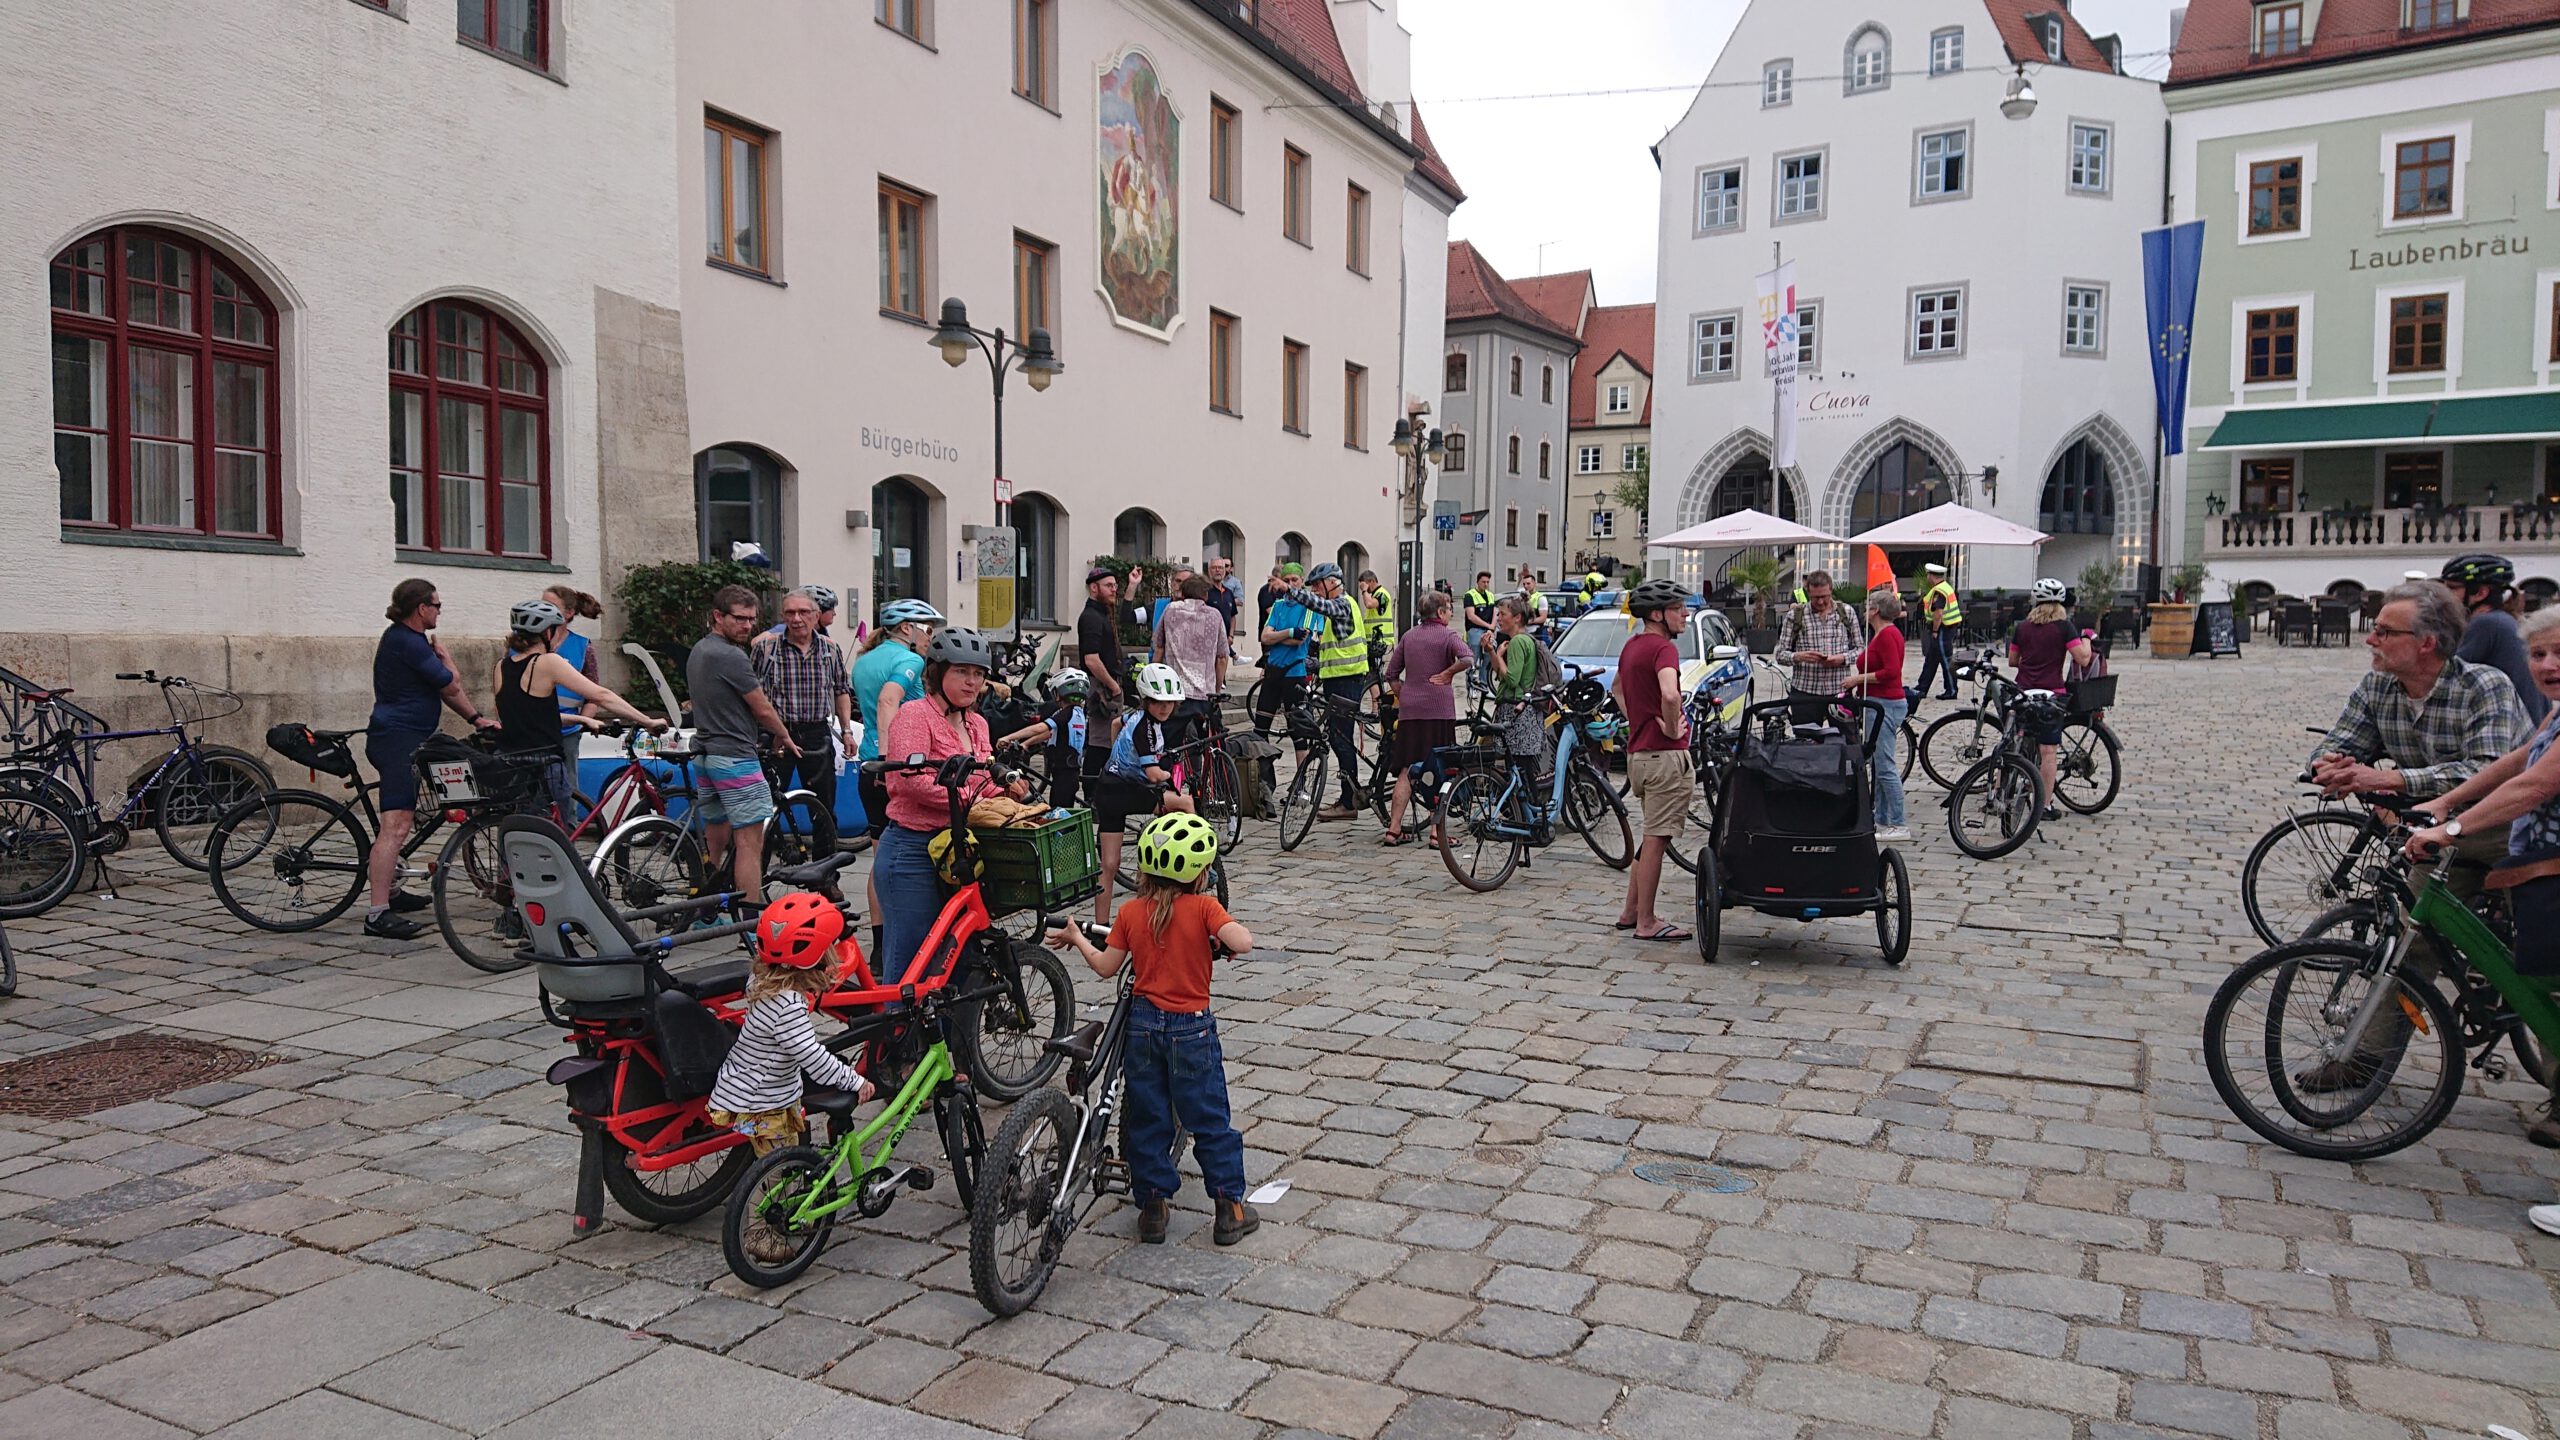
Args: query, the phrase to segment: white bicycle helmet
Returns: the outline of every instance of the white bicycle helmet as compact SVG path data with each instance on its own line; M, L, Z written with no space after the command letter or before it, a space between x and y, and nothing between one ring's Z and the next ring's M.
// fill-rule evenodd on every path
M812 585L803 587L811 601L821 613L831 612L839 609L839 596L832 588L822 585Z
M1054 702L1070 699L1084 700L1090 693L1090 680L1085 670L1074 668L1062 668L1053 672L1045 679L1043 687L1048 698Z
M2033 588L2033 598L2038 603L2066 603L2068 592L2065 583L2057 578L2048 577L2037 580Z
M1185 699L1185 690L1181 680L1171 666L1160 663L1150 663L1141 668L1137 676L1137 687L1144 700L1179 702Z
M927 602L919 599L902 599L891 602L881 610L878 623L884 628L891 628L910 623L924 623L930 625L939 625L945 623L943 615Z

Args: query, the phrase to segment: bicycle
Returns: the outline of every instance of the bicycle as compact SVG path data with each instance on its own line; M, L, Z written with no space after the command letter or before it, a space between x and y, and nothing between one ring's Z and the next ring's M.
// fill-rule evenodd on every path
M1558 687L1543 687L1522 702L1551 709L1546 721L1558 730L1545 801L1531 798L1537 781L1530 768L1537 756L1503 752L1496 764L1470 769L1448 782L1433 813L1432 842L1454 879L1471 891L1486 892L1499 888L1528 858L1529 849L1550 844L1559 817L1582 837L1603 864L1622 871L1633 861L1634 837L1625 807L1583 744L1590 714L1557 704Z
M714 867L707 858L705 822L697 805L691 764L701 753L677 742L662 744L644 757L626 740L627 763L607 782L596 808L605 810L623 783L639 788L657 808L622 819L599 842L589 868L616 904L633 911L654 909L672 899L731 889L733 852ZM776 808L763 824L763 862L768 868L804 864L836 852L841 842L832 811L807 789L781 789L770 769L764 775ZM672 767L672 774L662 779L648 773L648 761ZM673 812L677 800L687 805L681 818Z
M340 776L354 796L355 808L313 790L281 789L241 802L215 823L206 848L214 895L228 912L250 926L276 934L314 930L343 914L366 888L370 849L382 826L373 798L380 784L361 777L351 744L364 730L317 730L290 724L270 728L268 745L313 773ZM445 809L421 805L395 868L394 888L414 872L408 861L438 833L446 819Z
M2013 694L2005 700L2006 716L1995 750L1961 775L1945 802L1950 832L1959 849L1974 859L1996 859L2011 853L2031 839L2044 813L2037 736L2049 730L2061 717L2064 699L2053 691L2009 687Z
M184 867L203 872L211 826L237 803L275 789L272 771L246 751L200 742L190 730L239 712L244 702L231 691L148 670L117 674L116 679L158 686L170 719L169 725L119 730L69 700L70 688L20 689L30 714L6 736L13 749L0 760L0 788L32 791L70 815L79 826L84 857L101 860L126 848L134 828L147 816L163 848ZM174 736L169 748L149 771L135 780L111 814L100 800L96 774L99 750L110 743ZM14 689L23 678L0 672Z
M2371 897L2352 907L2369 940L2321 936L2277 944L2235 967L2208 1004L2202 1036L2209 1076L2225 1105L2256 1134L2307 1157L2351 1161L2372 1159L2416 1143L2444 1120L2461 1094L2466 1066L2494 1082L2509 1074L2498 1045L2507 1043L2527 1078L2549 1093L2560 1048L2560 1012L2552 992L2560 977L2524 976L2490 922L2455 898L2446 881L2456 857L2446 846L2421 878L2400 849L2409 831L2394 826L2386 835L2392 851L2372 867ZM2440 958L2438 975L2412 974L2409 960L2422 934Z
M2121 778L2121 743L2104 722L2104 711L2114 703L2116 677L2102 674L2074 682L2062 692L2067 698L2057 749L2056 801L2077 814L2092 815L2105 811L2119 792ZM1918 758L1929 777L1943 788L1953 789L1952 776L1959 778L1987 755L2007 721L2009 708L2019 687L1996 670L1992 651L1986 649L1978 660L1956 666L1958 679L1980 678L1983 692L1980 702L1938 717L1918 739ZM1901 773L1908 779L1913 773L1907 746Z
M1918 759L1929 778L1943 789L1952 789L1955 781L1990 753L2007 719L2008 700L2017 687L1997 670L1997 651L1986 646L1973 660L1959 661L1954 666L1954 680L1960 685L1968 681L1980 682L1977 698L1936 718L1920 733Z
M1241 777L1233 757L1225 751L1223 727L1213 716L1196 736L1169 747L1164 754L1173 789L1191 797L1196 812L1216 829L1221 856L1230 853L1240 840L1243 822Z
M2271 946L2302 936L2312 921L2341 905L2372 897L2378 870L2389 854L2383 844L2391 823L2385 812L2395 804L2417 803L2400 794L2356 796L2366 808L2360 815L2341 805L2322 802L2279 821L2252 845L2240 876L2243 907L2254 934ZM2309 773L2297 776L2297 784L2312 784Z
M1294 851L1312 830L1316 812L1333 801L1328 784L1334 759L1329 732L1329 720L1345 716L1357 727L1364 715L1356 702L1324 693L1312 683L1303 689L1286 712L1290 748L1296 758L1293 771L1268 790L1270 807L1278 824L1282 851ZM1354 796L1362 796L1383 829L1386 822L1393 780L1383 763L1360 754L1356 736L1352 747L1353 767L1348 777Z
M1016 1316L1039 1298L1062 1256L1064 1246L1095 1205L1106 1196L1132 1194L1128 1162L1117 1153L1114 1123L1121 1106L1135 966L1125 964L1115 977L1113 1006L1104 1019L1086 1023L1071 1036L1049 1041L1048 1049L1067 1061L1066 1090L1042 1090L1015 1108L999 1131L980 1174L969 1218L971 1288L983 1307L1001 1318ZM1087 924L1085 932L1097 945L1108 944L1108 927Z

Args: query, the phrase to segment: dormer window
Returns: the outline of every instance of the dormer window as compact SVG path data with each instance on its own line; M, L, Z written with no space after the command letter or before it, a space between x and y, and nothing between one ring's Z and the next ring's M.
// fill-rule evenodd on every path
M2425 32L2451 28L2458 23L2458 0L2406 0L2407 17L2406 29L2412 32Z
M2297 55L2303 48L2303 4L2298 0L2282 0L2282 3L2259 4L2255 17L2255 54L2262 59Z
M1889 37L1881 27L1870 23L1852 35L1845 54L1845 93L1853 94L1885 88L1889 83L1891 63Z
M2047 15L2044 22L2046 55L2049 61L2057 64L2063 61L2065 32L2062 18Z

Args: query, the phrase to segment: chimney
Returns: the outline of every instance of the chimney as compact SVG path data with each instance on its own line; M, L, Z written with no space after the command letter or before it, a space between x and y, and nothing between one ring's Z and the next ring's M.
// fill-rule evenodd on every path
M2187 13L2187 6L2181 5L2172 8L2169 14L2169 46L2173 51L2179 43Z

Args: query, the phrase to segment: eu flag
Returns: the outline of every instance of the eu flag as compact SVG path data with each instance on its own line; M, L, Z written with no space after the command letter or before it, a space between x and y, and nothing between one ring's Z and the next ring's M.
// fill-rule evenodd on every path
M2205 230L2204 221L2194 221L2141 234L2150 347L2158 417L2170 456L2184 452L2184 410L2188 386L2193 321Z

